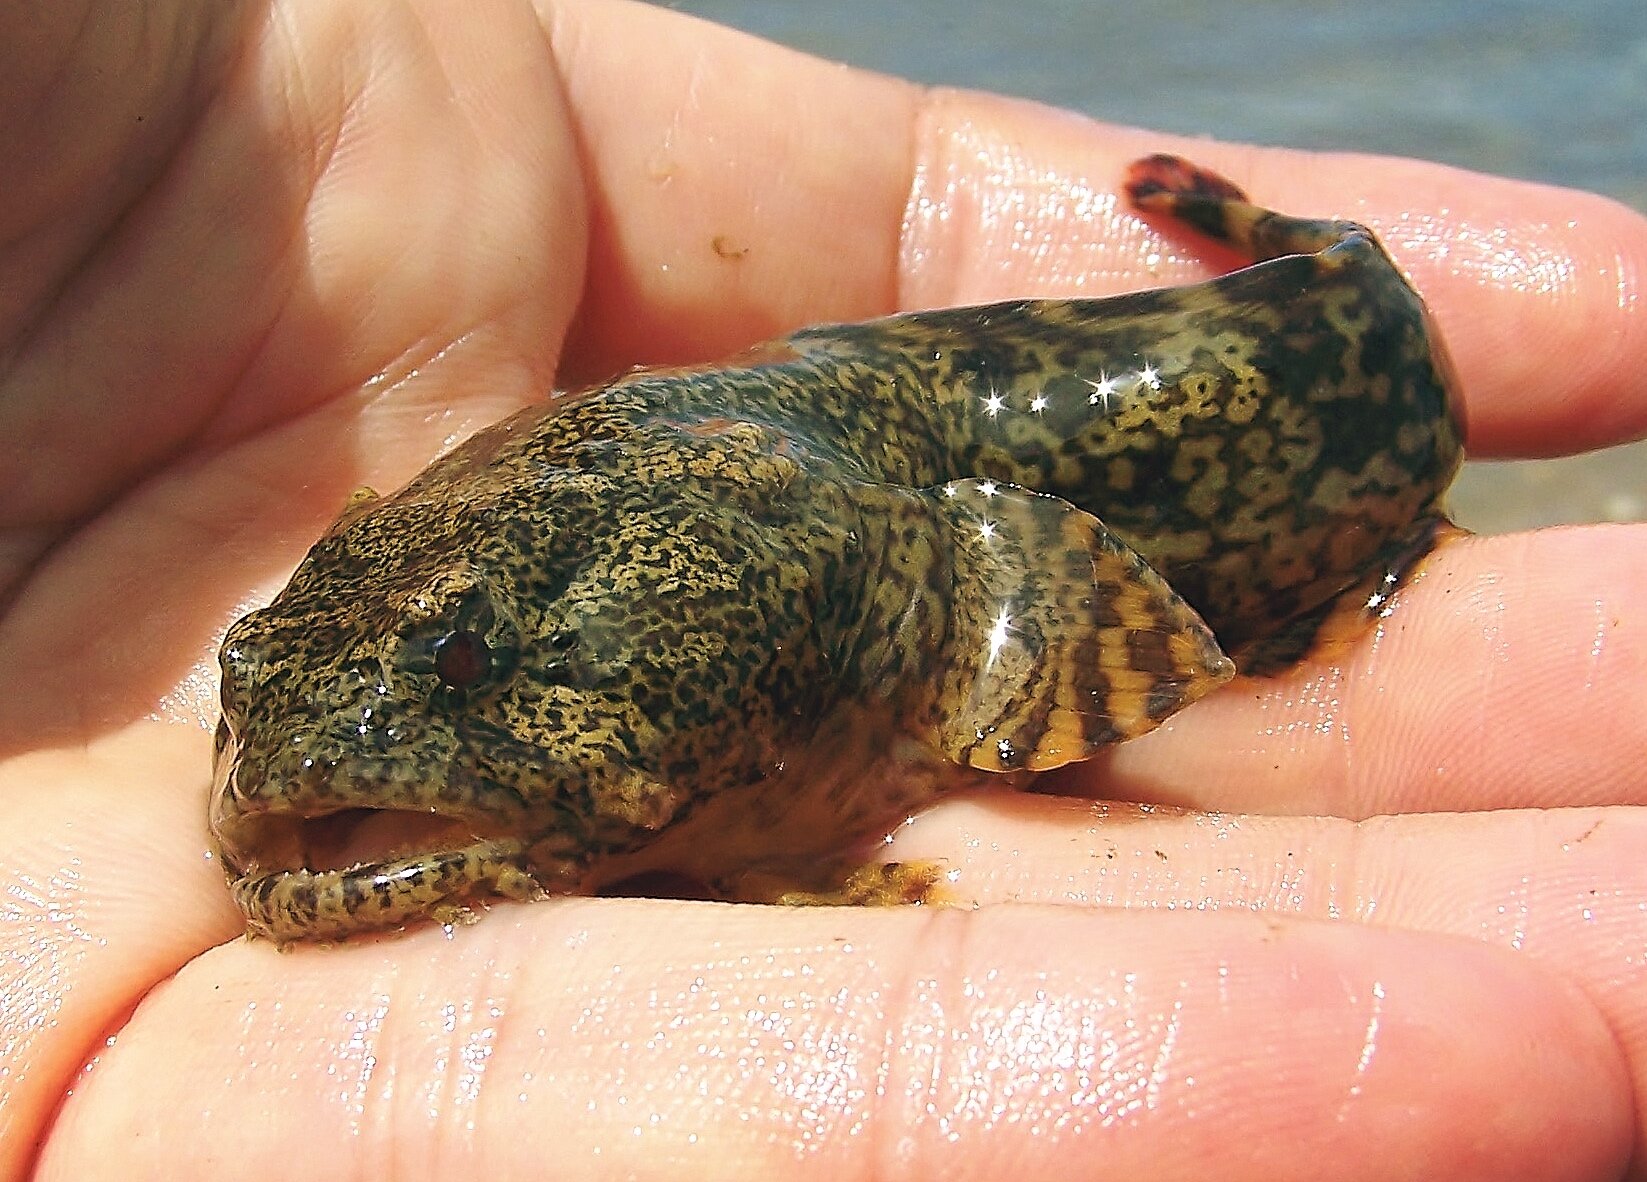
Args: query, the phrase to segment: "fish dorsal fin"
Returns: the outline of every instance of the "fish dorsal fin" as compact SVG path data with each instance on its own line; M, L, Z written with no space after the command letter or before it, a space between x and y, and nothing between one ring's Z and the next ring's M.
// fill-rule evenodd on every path
M326 531L328 536L338 534L365 514L369 508L381 499L381 494L371 486L362 485L354 489L343 508Z
M1062 499L986 479L966 479L922 491L952 535L954 583L946 667L939 671L938 745L954 761L984 770L1045 770L1088 757L1106 745L1143 734L1232 676L1235 668L1203 621L1140 556L1091 515Z

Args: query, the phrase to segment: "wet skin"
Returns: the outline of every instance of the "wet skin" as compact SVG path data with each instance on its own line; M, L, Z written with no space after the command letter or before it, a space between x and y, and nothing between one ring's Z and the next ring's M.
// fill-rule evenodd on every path
M1172 216L1263 261L1207 283L1099 300L1019 301L808 329L711 368L643 371L518 414L466 441L393 496L361 495L310 553L273 604L240 620L226 636L212 829L250 931L282 942L458 917L477 899L591 892L640 875L668 872L717 897L796 902L879 902L941 898L938 867L865 864L863 844L942 793L984 781L1012 784L1145 732L1241 670L1263 672L1298 656L1332 613L1377 602L1432 542L1463 442L1448 365L1419 299L1367 230L1350 222L1291 219L1249 205L1230 184L1161 156L1134 164L1127 191L1138 208Z

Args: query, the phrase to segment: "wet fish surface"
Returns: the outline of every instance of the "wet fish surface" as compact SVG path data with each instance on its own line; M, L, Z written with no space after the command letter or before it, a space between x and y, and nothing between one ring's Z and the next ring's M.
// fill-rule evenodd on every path
M1020 300L806 329L715 366L634 371L597 388L526 409L465 441L392 496L359 495L270 605L239 620L225 636L210 829L250 932L282 942L459 918L483 900L594 892L646 875L671 875L714 897L755 901L871 903L941 899L941 867L872 862L864 845L947 792L985 782L1012 785L1145 732L1240 672L1268 672L1298 657L1332 613L1384 597L1433 542L1464 437L1449 364L1420 299L1369 231L1350 221L1296 219L1259 208L1217 175L1164 155L1134 163L1125 189L1138 210L1170 217L1259 261L1208 282L1101 299Z

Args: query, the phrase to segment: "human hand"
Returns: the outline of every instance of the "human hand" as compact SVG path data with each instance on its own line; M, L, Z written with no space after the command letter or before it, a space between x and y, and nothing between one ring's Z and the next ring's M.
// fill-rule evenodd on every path
M0 12L0 111L0 587L0 1178L452 1174L698 1177L1619 1178L1643 1149L1638 1095L1647 1095L1647 822L1642 816L1647 526L1589 527L1449 546L1341 665L1221 690L1159 731L1059 780L1071 795L955 800L899 831L897 856L947 858L980 910L847 911L584 899L495 908L476 925L290 952L244 941L203 827L219 636L231 618L269 597L357 484L395 487L458 437L561 384L639 363L714 357L806 323L1011 296L1107 292L1189 279L1222 265L1200 242L1163 241L1112 197L1128 159L1181 150L1280 209L1370 221L1428 299L1459 365L1474 455L1555 453L1618 441L1647 430L1644 220L1599 199L1406 162L1186 144L988 96L930 91L820 63L652 8L610 3L300 3L244 8L173 4ZM1095 805L1081 795L1176 806Z

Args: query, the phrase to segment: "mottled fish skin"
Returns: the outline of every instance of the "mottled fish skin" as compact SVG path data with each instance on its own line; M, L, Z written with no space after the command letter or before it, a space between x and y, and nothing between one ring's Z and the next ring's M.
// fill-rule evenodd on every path
M1264 261L1209 282L1106 299L1018 301L807 329L715 367L633 372L597 389L523 411L463 443L396 494L353 502L271 605L240 620L227 635L211 827L250 931L284 942L460 916L476 898L587 892L639 873L678 873L724 898L929 898L932 867L856 872L853 849L944 792L989 778L1010 784L1144 732L1261 657L1273 637L1310 629L1341 595L1411 562L1426 547L1463 445L1447 362L1417 296L1367 230L1348 222L1290 219L1249 205L1229 183L1170 157L1137 162L1127 189L1140 209L1173 216Z

